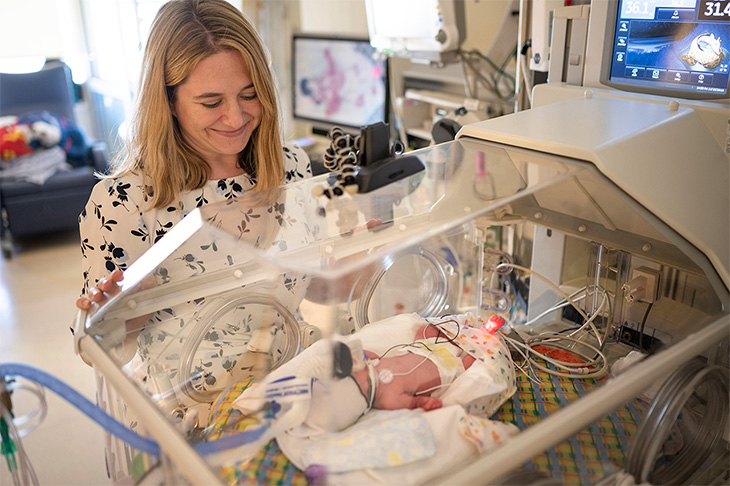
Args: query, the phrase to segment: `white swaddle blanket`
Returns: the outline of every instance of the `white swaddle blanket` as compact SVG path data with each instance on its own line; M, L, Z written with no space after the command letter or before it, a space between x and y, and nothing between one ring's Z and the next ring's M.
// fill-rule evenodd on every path
M514 368L502 338L479 331L482 322L468 315L448 316L455 333L448 336L477 360L458 376L441 396L442 408L426 412L422 410L370 410L357 421L368 405L352 379L332 380L332 341L319 341L273 372L263 381L247 389L232 405L247 414L260 410L266 401L277 400L277 413L266 435L267 439L276 438L282 450L292 463L309 474L314 469L326 471L326 484L415 484L444 471L445 465L458 463L472 455L488 452L518 431L516 426L487 419L515 392ZM444 319L425 319L415 314L403 314L368 325L353 335L341 338L344 343L358 338L365 349L381 355L394 345L412 342L417 329L430 322L444 323ZM311 395L317 382L332 393L324 397ZM318 426L326 415L339 425L333 428Z

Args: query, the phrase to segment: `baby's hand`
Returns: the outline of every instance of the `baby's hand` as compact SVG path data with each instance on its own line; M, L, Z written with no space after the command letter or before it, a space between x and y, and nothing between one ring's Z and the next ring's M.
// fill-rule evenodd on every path
M81 310L89 310L93 302L99 305L104 304L112 297L118 294L121 290L119 283L123 278L123 271L116 269L108 277L100 279L95 287L90 288L87 295L79 297L76 302L76 306Z
M421 408L426 411L438 409L442 407L442 400L428 396L417 396L413 398L414 408Z

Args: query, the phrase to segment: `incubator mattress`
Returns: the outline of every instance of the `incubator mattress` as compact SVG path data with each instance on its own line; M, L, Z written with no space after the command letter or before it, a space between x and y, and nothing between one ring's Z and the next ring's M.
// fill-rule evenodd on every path
M601 479L621 468L629 451L630 442L645 412L645 407L641 401L633 400L557 446L535 457L525 466L552 477L560 483L582 485L594 484ZM514 424L523 430L584 395L600 383L596 379L577 380L557 377L538 370L535 376L541 383L534 383L522 373L516 375L517 392L503 404L493 419Z
M526 466L547 475L564 484L593 484L621 467L630 447L630 441L645 411L643 404L637 399L618 409L568 440L536 457ZM598 384L597 380L574 380L556 377L542 371L533 376L540 380L537 384L519 372L516 377L517 391L498 411L492 418L502 422L513 423L521 429L525 429L588 392ZM228 465L221 470L222 477L227 484L281 484L306 485L307 481L303 472L294 466L281 451L275 441L271 441L251 460ZM241 413L230 405L248 387L250 382L238 382L223 392L215 403L211 417L211 423L216 425L221 436L244 430L247 424L245 420L241 421Z

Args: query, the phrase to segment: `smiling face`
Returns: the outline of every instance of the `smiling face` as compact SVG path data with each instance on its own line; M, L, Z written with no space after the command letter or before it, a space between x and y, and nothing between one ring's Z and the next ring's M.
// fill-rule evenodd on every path
M262 106L257 96L248 68L241 55L236 51L227 50L211 55L199 63L184 82L177 87L172 107L173 113L176 117L183 137L203 158L212 168L211 179L219 179L238 175L243 172L237 165L238 155L248 144L253 132L258 126L261 120Z

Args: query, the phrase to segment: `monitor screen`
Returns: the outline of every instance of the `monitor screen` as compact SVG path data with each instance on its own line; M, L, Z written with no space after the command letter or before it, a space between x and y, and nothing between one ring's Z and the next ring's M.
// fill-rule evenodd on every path
M388 106L388 87L387 58L376 52L367 39L296 34L293 38L293 115L295 119L312 123L313 130L323 132L334 126L353 132L364 126L379 122L387 122Z
M621 89L690 98L722 98L728 96L730 56L730 0L619 0L616 4L616 22L608 38L614 38L610 49L605 50L612 55L607 76L603 83Z

